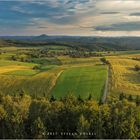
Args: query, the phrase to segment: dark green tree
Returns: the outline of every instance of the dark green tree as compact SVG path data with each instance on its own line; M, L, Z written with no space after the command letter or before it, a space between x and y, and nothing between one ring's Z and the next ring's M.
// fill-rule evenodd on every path
M33 138L37 139L41 139L46 138L46 129L43 122L42 121L40 117L38 117L33 123L31 129L31 133Z

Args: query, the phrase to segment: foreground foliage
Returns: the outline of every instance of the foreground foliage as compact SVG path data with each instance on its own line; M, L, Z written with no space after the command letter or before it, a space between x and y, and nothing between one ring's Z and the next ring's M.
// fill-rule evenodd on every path
M0 95L0 138L135 138L140 138L140 108L138 98L136 103L134 100L126 99L122 95L120 99L111 98L108 99L108 103L104 104L99 104L95 101L90 98L86 100L78 99L72 96L67 97L59 101L54 99L53 97L50 99L45 98L31 99L31 97L26 95L22 95L19 97L13 97L8 95L6 96Z

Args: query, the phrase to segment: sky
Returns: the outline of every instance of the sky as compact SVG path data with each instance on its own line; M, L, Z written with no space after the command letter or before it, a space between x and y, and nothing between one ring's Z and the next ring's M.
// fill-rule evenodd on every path
M140 36L140 0L0 0L0 36L11 35L20 35L18 36L27 35L41 35L39 34L56 35L89 36Z

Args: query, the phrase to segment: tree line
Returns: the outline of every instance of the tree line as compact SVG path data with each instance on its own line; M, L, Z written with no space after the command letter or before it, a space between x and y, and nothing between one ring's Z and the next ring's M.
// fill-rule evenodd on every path
M28 95L22 95L17 97L7 95L5 96L1 94L0 97L0 138L96 138L94 139L101 138L109 138L113 139L113 138L117 139L121 138L140 139L140 108L139 104L140 102L136 102L137 99L130 100L130 97L126 97L121 93L119 98L112 97L108 97L107 103L103 104L99 103L95 101L90 98L86 100L82 100L73 96L68 96L60 100L57 100L53 97L49 98L41 98L33 99Z
M74 58L82 58L97 57L105 56L110 54L110 52L105 52L101 54L101 53L87 51L81 50L60 50L62 51L56 50L52 51L52 50L48 48L43 48L45 49L37 49L27 50L29 49L25 50L28 52L23 52L21 53L17 52L13 55L10 58L10 60L14 61L25 62L32 62L34 58L36 59L45 58L49 58L61 56L68 56ZM1 55L1 51L0 53Z

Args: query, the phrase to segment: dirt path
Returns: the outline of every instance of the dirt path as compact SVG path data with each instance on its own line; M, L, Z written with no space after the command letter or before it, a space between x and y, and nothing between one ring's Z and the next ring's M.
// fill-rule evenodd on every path
M109 64L107 70L108 68L107 72L108 70L107 74L107 78L104 86L104 91L101 101L103 103L105 103L108 95L109 93L109 84L111 72L110 71L110 67Z
M61 70L57 75L54 80L53 79L52 85L49 89L49 94L51 94L52 89L55 87L57 80L59 77L64 71L65 70Z

